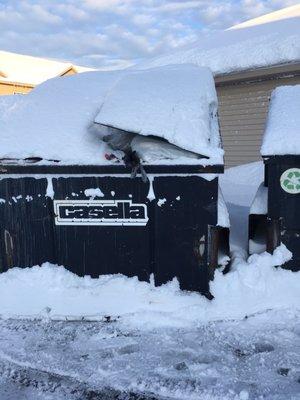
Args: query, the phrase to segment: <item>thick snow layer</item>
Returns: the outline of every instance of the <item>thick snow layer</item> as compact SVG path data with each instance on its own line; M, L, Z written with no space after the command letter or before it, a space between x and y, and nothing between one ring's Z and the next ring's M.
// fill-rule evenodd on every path
M24 95L6 95L4 96L0 96L0 121L9 118L9 114L14 111L14 110L17 106L18 103L23 96Z
M164 138L169 142L182 148L211 158L210 163L223 163L223 151L220 147L220 142L217 112L217 97L213 77L209 69L185 65L187 66L173 66L129 73L119 80L108 94L102 107L95 120L97 123L146 136L151 135Z
M205 155L211 158L201 160L201 164L223 163L223 151L220 147L219 130L217 116L217 98L212 75L208 69L191 66L181 66L171 68L167 67L146 72L93 72L49 80L36 88L26 96L12 96L8 99L0 98L0 158L24 159L37 156L44 160L59 160L66 164L106 164L111 162L105 159L105 153L112 150L102 141L99 129L103 130L102 134L107 134L107 129L93 123L97 115L97 121L147 135L155 135L164 137L174 144L195 152ZM173 158L178 162L179 153L165 149L156 159L160 163L162 156ZM180 157L195 164L199 160L183 152Z
M15 96L11 96L11 102L4 118L0 119L0 158L13 158L40 157L47 160L62 160L66 163L102 164L106 162L104 156L103 151L105 144L94 134L88 130L102 103L107 91L119 77L119 73L110 73L90 72L62 78L52 79L42 84L25 96L19 97L18 101L14 103Z
M266 215L268 212L268 188L263 184L265 183L261 183L250 208L250 213L253 214L262 215Z
M296 85L294 86L287 86L277 87L272 93L266 127L261 150L261 155L275 155L296 154L300 154L300 85Z
M81 278L64 269L47 263L42 266L25 269L14 268L0 275L0 300L2 317L46 317L57 319L71 318L79 319L83 317L90 319L100 319L106 316L121 317L124 323L139 327L168 326L179 326L192 325L197 321L209 321L221 319L243 318L247 315L272 309L296 308L300 306L299 294L300 274L274 267L290 259L291 253L282 245L271 255L267 253L251 256L247 262L242 263L233 271L225 275L217 271L215 278L210 287L215 298L212 302L195 293L180 292L177 280L157 288L150 283L140 282L135 278L128 278L120 275L114 276L104 276L94 280L89 277Z
M148 68L171 64L188 63L209 67L215 75L279 64L295 62L300 60L300 5L291 8L288 13L283 11L282 16L278 15L251 23L239 25L224 31L219 31L203 35L193 44L155 59L141 63L135 68Z

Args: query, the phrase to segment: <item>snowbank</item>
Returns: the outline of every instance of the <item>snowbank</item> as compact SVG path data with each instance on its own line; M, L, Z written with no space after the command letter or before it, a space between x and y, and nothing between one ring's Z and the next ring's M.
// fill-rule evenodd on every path
M79 319L84 318L96 320L109 316L117 318L133 327L148 328L156 326L184 326L221 319L239 319L251 314L273 309L300 308L299 292L300 274L274 267L289 259L292 255L282 244L275 252L273 256L266 253L249 257L248 262L240 263L239 267L225 275L218 271L211 287L215 299L211 302L196 293L189 293L180 291L176 280L160 287L155 287L150 283L140 282L135 278L128 278L121 275L103 276L98 279L87 277L81 278L64 269L47 263L42 266L24 269L14 268L0 275L0 289L1 317L13 317L44 318L63 319Z
M284 12L282 18L277 14L276 18L271 18L251 24L242 24L224 31L220 31L210 34L202 35L194 44L190 45L166 55L139 64L135 68L142 69L155 67L165 65L185 63L192 63L201 66L206 66L210 68L215 75L285 63L295 62L300 60L300 5L291 8L289 13Z
M261 155L268 155L300 154L300 85L296 85L294 86L287 86L277 87L272 93L267 121L266 128L261 149Z
M180 65L128 73L116 83L108 94L100 111L95 120L99 124L146 136L151 135L164 138L169 142L182 148L211 158L210 163L223 164L223 150L221 149L217 113L217 97L213 77L209 69L186 65Z

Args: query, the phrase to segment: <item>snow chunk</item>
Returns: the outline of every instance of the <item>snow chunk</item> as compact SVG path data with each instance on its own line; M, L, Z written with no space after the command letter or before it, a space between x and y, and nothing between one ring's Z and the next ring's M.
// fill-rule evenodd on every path
M51 177L47 177L47 182L46 197L48 197L52 199L54 198L54 192L52 179Z
M95 197L104 197L104 195L100 188L88 188L90 189L85 189L84 193L86 197L91 197L92 201Z
M265 215L268 213L268 188L264 186L264 183L262 182L258 189L257 193L254 199L250 208L250 214Z
M210 163L223 164L223 153L220 142L217 112L217 97L213 77L209 69L190 65L180 66L173 65L168 67L151 69L146 71L134 71L125 75L119 80L108 94L102 107L95 120L96 123L145 136L151 135L163 138L169 142L183 149L214 159Z
M261 155L275 155L296 154L300 154L300 85L296 85L294 86L287 86L277 87L272 93L266 127L261 150Z
M148 176L149 184L149 188L148 192L147 197L149 201L153 201L156 198L153 186L154 178L153 176Z
M158 206L160 207L165 204L167 200L165 199L167 198L162 198L164 199L159 199L157 203Z

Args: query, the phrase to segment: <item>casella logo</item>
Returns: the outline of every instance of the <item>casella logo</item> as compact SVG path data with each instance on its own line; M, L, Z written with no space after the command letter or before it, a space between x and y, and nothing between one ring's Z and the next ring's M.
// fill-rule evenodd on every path
M54 200L55 225L92 225L115 226L145 226L148 221L147 208L145 204L135 204L130 200Z

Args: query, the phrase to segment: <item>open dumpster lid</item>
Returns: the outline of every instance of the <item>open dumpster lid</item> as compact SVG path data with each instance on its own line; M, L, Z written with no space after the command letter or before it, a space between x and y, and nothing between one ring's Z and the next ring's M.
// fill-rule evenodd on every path
M95 120L98 124L141 135L165 139L170 144L175 145L182 149L204 156L209 164L223 164L223 152L220 139L217 112L218 105L216 92L212 73L208 68L189 65L174 65L142 71L133 71L129 72L116 82L107 96Z
M300 155L300 85L296 85L294 86L285 86L277 87L272 93L266 127L261 149L261 154L264 156L289 155Z
M16 160L37 159L39 164L79 165L112 165L112 161L106 159L105 155L109 150L108 145L101 140L93 128L95 120L105 122L115 123L110 117L117 114L121 124L124 117L124 104L126 100L131 102L130 108L131 112L127 122L132 124L126 126L130 131L159 136L185 149L201 153L204 159L186 159L187 164L209 165L223 165L223 152L221 148L217 118L217 103L213 79L207 69L189 66L167 67L153 71L137 73L130 71L104 72L92 72L61 78L52 79L38 86L26 96L19 96L7 103L7 107L1 107L0 130L0 160L5 163L9 159ZM140 105L134 98L146 76L147 78L146 92L144 97L139 96ZM156 94L151 88L152 83L157 90L159 82L163 88ZM142 101L149 103L148 111L142 112ZM151 125L147 117L161 121ZM127 87L131 96L126 98L125 92ZM161 113L157 114L159 101L161 106ZM140 132L137 127L146 127ZM119 104L114 104L119 97ZM182 164L181 160L176 164Z

